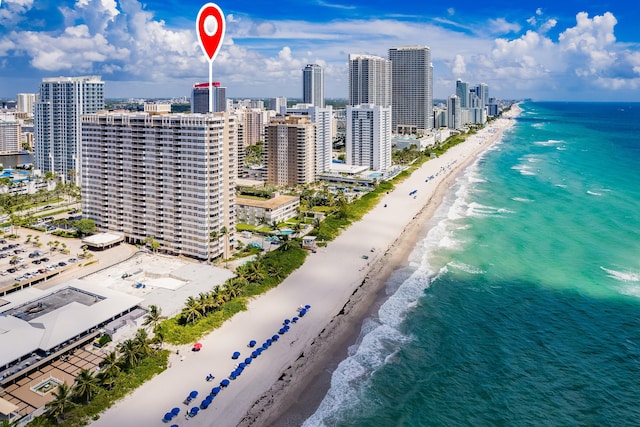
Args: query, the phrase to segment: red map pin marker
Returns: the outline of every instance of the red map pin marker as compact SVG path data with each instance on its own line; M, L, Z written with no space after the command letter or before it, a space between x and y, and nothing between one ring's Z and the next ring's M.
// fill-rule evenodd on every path
M197 33L201 48L205 56L207 56L210 62L214 60L221 46L225 34L226 24L224 15L219 6L213 3L206 3L200 10L197 17L196 26Z

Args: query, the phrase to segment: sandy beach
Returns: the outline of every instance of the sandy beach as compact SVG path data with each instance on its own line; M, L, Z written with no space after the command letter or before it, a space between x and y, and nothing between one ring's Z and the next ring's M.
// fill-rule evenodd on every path
M161 425L164 414L176 406L181 412L167 425L190 426L231 426L268 425L278 418L325 365L335 347L359 332L360 319L367 312L390 273L404 261L422 233L421 226L434 212L457 174L502 135L503 130L512 124L510 117L520 112L515 105L511 111L438 158L430 160L383 198L379 204L327 246L309 255L304 265L289 276L280 286L251 301L246 312L241 313L201 340L203 347L200 352L191 352L189 347L182 347L179 354L171 355L171 367L142 386L104 413L92 426L137 425L144 426ZM268 338L278 334L284 320L298 316L297 308L307 305L312 307L267 349L251 361L244 371L216 396L210 406L191 418L184 418L188 409L198 405L239 363L251 356L250 340L256 340L259 346ZM198 396L186 406L183 402L191 391L198 391ZM210 372L216 377L209 383L204 379ZM242 353L238 360L231 359L235 351ZM408 194L416 190L415 197Z

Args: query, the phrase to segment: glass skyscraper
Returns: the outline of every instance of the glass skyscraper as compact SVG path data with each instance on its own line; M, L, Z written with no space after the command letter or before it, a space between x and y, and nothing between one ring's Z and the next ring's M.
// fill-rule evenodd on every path
M317 107L325 107L324 96L324 76L322 67L316 64L307 64L303 70L303 103L311 104Z
M430 48L426 46L407 46L388 49L389 59L392 63L392 125L394 130L404 129L404 131L429 130L433 128L433 68L431 62Z

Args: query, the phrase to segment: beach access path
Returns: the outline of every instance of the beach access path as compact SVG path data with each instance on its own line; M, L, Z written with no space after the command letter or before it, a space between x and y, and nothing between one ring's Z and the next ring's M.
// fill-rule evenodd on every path
M382 262L386 253L437 193L446 191L438 185L456 173L499 138L512 121L509 117L498 119L439 157L428 161L381 199L380 203L328 245L309 255L303 266L296 270L277 287L249 302L247 311L239 313L219 328L200 340L203 346L199 352L193 352L186 346L170 358L170 367L115 404L90 425L95 427L139 425L217 426L221 427L252 424L245 416L255 403L277 383L284 371L304 355L324 329L341 310L378 262ZM279 331L284 321L298 315L297 308L309 304L311 309L273 344L244 369L243 373L214 398L210 406L191 418L184 418L188 409L199 405L208 393L233 371L238 363L250 356L249 340L256 340L259 345ZM162 420L163 415L175 407L180 408L180 414L165 425ZM182 403L192 390L199 395L188 405ZM204 379L211 372L216 379L208 382ZM242 353L238 360L231 359L235 351ZM266 407L260 411L268 412L270 408Z

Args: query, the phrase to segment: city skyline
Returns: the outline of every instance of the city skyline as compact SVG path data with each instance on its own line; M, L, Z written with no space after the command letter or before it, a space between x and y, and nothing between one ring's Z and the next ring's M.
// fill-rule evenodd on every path
M348 54L368 54L387 58L388 48L420 44L431 48L434 71L434 98L443 99L454 93L456 79L488 84L496 97L503 99L575 100L586 101L640 100L640 37L634 27L638 9L632 2L556 2L541 0L534 6L522 6L501 0L478 3L458 1L438 6L406 2L352 1L343 3L321 0L295 3L285 0L271 4L228 0L216 2L226 15L227 27L224 43L213 65L213 78L227 88L229 98L302 97L302 70L306 64L319 64L325 72L325 98L348 98ZM54 3L35 0L3 0L0 8L0 98L14 98L19 92L37 92L42 77L100 75L105 83L105 97L188 97L194 83L207 80L208 66L197 43L195 21L199 9L206 1L148 1L143 4L137 0L64 0Z

